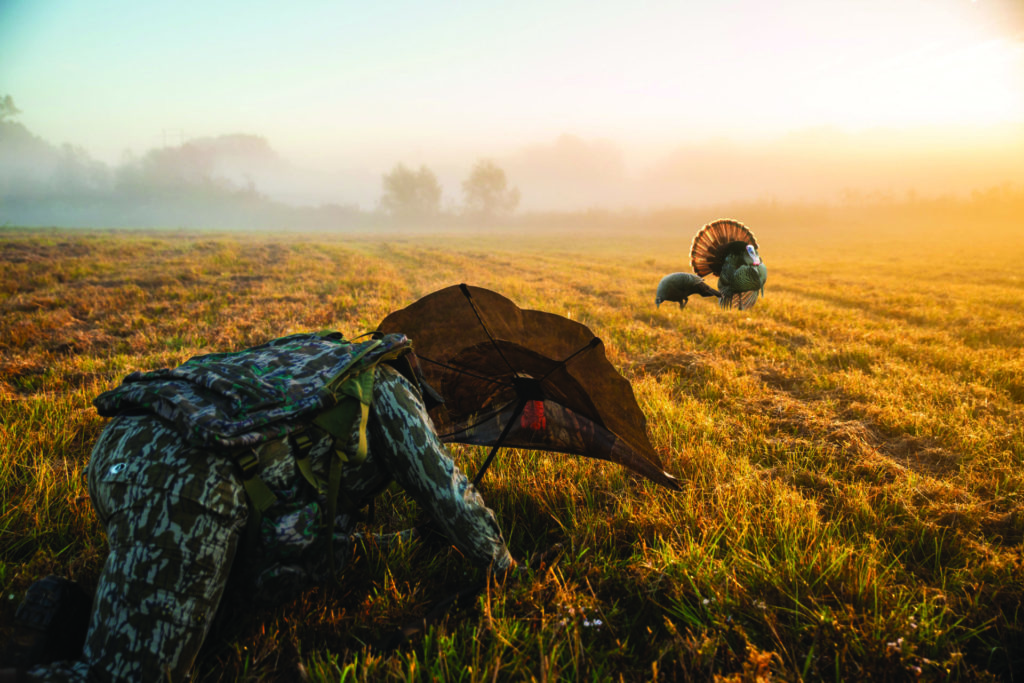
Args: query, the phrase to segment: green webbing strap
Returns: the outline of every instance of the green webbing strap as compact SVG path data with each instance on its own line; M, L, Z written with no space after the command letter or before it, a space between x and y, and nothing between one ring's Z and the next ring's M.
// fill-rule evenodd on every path
M335 457L331 461L328 477L327 509L327 523L329 563L332 576L336 576L333 549L333 537L334 523L338 507L343 463L360 464L366 459L368 451L367 426L375 372L374 366L348 379L338 388L338 394L357 400L343 400L333 408L318 416L313 422L336 437ZM350 455L337 446L346 444L354 421L357 417L358 410L358 443L355 454Z
M343 463L361 464L365 459L368 449L367 426L375 373L375 368L371 367L352 377L345 380L336 390L339 401L334 407L320 413L313 421L314 424L335 437L336 453ZM346 444L354 423L358 418L358 445L355 453L351 455L345 453L340 445Z
M320 413L313 420L313 424L330 434L335 440L336 450L340 449L346 443L359 410L355 401L342 397L341 401L331 408Z
M376 340L366 344L366 348L362 349L356 356L351 359L345 369L341 371L327 382L326 386L333 391L336 397L340 394L339 389L344 387L348 380L348 376L352 371L356 363L384 342L380 340Z
M243 485L254 506L262 513L275 503L277 499L275 495L258 475L258 457L254 449L242 453L235 458L242 470Z
M355 464L360 464L365 460L368 449L367 429L369 412L375 375L375 367L372 367L347 381L342 388L343 393L358 400L359 409L358 444L356 453L349 460Z
M277 499L275 495L258 475L258 465L259 459L254 449L238 454L235 459L242 472L242 481L250 506L250 515L247 522L246 537L251 548L257 539L261 520L264 512L275 503Z
M302 475L306 480L318 493L322 495L326 493L326 485L313 471L310 458L309 453L313 445L312 440L303 430L292 435L292 439L296 449L296 454L295 459L296 465Z
M332 577L337 578L333 548L334 527L341 481L343 452L336 451L338 457L332 459L329 469L328 508L325 529L328 535L329 570Z

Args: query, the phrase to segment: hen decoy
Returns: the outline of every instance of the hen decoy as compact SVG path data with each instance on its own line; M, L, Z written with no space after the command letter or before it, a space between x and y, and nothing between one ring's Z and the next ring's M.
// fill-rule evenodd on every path
M677 272L665 276L658 284L655 302L657 306L666 301L678 302L681 309L686 306L689 296L697 294L703 297L721 297L720 292L709 286L699 276L689 273Z
M750 309L763 291L767 276L767 270L757 251L758 245L753 233L740 222L729 219L720 219L706 225L694 237L691 247L691 264L695 273L701 277L713 274L718 276L719 305L724 308Z

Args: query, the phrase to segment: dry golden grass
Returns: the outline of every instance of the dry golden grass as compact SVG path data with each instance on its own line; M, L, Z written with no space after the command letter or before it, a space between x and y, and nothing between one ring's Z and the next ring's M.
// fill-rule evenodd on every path
M585 323L605 341L610 361L632 382L656 449L687 486L672 494L608 464L550 454L512 451L500 456L482 485L517 554L526 555L560 541L563 557L522 583L487 591L468 615L454 614L417 644L387 655L363 647L425 611L442 591L462 581L466 566L454 551L411 546L367 554L344 572L343 588L325 587L279 609L250 615L227 642L212 645L198 666L200 680L310 680L676 679L689 678L758 679L998 679L1024 676L1024 288L1022 232L1011 221L996 238L972 225L880 225L876 215L824 216L822 224L794 226L775 208L741 218L756 230L770 273L765 297L750 312L721 311L709 300L692 300L686 309L653 306L653 289L662 274L689 268L685 254L698 223L669 228L646 225L591 233L563 229L429 235L262 235L31 230L0 230L0 580L5 596L15 596L43 572L61 573L90 584L101 569L105 546L81 474L102 424L90 401L131 371L173 366L196 354L244 347L293 332L332 328L353 337L373 329L385 315L440 287L463 282L497 290L525 308L544 309ZM415 511L398 496L382 501L377 526L399 528ZM480 448L454 447L455 457L473 472L484 455ZM0 614L0 635L7 634L15 602L7 599Z

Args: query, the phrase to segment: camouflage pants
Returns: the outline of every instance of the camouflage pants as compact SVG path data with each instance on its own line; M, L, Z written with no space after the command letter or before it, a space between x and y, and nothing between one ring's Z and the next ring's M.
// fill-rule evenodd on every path
M107 532L110 549L97 589L82 660L37 667L29 671L28 680L75 680L178 681L186 678L223 596L248 517L247 501L233 462L229 458L187 446L168 423L149 415L115 417L96 443L88 469L88 484L94 507ZM369 457L362 463L343 470L343 496L359 506L394 478L422 505L457 546L473 560L503 570L512 562L493 515L449 457L434 433L417 392L397 371L381 366L375 386L369 428ZM279 447L266 449L260 472L274 492L309 492L288 449ZM334 449L318 448L314 468L324 472ZM295 516L290 512L275 520L272 509L263 531ZM339 514L340 532L351 533L351 517ZM282 508L294 511L297 501L283 495ZM323 509L323 499L307 502Z

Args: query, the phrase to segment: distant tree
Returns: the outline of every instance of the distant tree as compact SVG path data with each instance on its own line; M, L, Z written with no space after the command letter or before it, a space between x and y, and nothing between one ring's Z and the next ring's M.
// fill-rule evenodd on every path
M122 166L118 173L118 185L120 190L136 194L175 193L186 191L194 193L206 190L226 189L230 185L226 179L215 177L213 173L213 161L207 151L191 143L186 143L177 147L166 147L150 150L134 163Z
M101 162L94 160L84 148L65 143L60 148L60 155L52 177L52 189L55 193L67 195L72 194L94 193L109 190L111 186L111 177L109 168Z
M469 176L462 184L465 201L465 207L468 214L490 217L512 213L517 207L520 200L520 191L516 188L509 188L505 172L490 160L480 160L474 166Z
M0 98L0 122L5 122L6 120L15 118L15 117L22 112L15 106L12 96L8 94Z
M433 216L439 213L442 193L441 187L434 173L422 165L418 171L413 171L402 164L398 164L388 173L383 175L382 180L383 193L380 202L381 208L391 216L412 217L420 217Z

